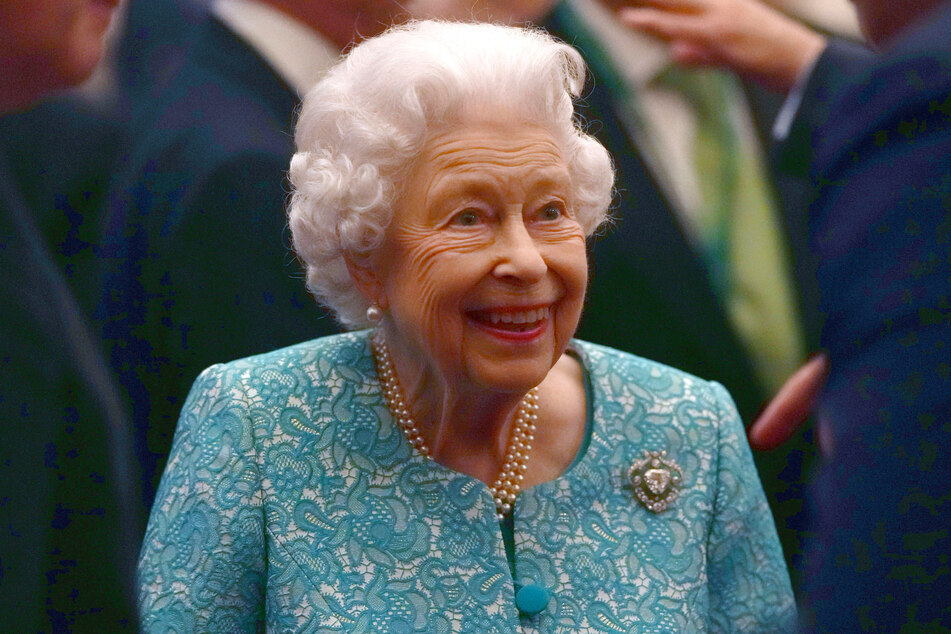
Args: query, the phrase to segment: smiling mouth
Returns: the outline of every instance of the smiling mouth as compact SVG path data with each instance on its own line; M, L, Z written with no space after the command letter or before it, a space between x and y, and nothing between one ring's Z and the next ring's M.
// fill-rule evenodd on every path
M494 328L515 331L527 331L536 328L550 317L550 309L547 305L540 308L525 310L486 310L474 311L470 313L471 318L484 325Z

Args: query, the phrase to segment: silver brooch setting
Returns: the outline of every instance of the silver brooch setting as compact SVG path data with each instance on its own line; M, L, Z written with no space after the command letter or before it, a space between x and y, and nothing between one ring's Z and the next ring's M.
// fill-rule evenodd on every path
M628 479L638 500L649 510L655 513L663 512L676 498L679 493L683 479L682 469L669 457L664 449L660 451L644 451L644 457L634 462L628 472Z

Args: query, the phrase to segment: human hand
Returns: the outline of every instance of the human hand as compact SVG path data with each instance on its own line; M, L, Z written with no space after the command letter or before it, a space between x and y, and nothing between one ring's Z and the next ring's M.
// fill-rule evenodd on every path
M829 370L829 359L824 353L813 357L790 377L780 389L751 427L749 433L749 442L754 449L761 450L773 449L783 444L794 434L813 409L817 398L823 387Z
M635 0L620 8L621 2L607 2L610 6L618 8L618 18L626 26L649 33L669 42L673 58L682 64L725 67L774 89L788 92L801 74L816 60L826 46L826 38L803 24L756 0Z

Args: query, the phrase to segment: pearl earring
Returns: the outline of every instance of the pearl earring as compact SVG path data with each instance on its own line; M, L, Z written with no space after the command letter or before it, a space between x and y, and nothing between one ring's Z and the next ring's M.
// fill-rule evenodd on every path
M371 324L376 325L382 321L383 317L383 311L377 304L373 303L367 308L366 313L366 318Z

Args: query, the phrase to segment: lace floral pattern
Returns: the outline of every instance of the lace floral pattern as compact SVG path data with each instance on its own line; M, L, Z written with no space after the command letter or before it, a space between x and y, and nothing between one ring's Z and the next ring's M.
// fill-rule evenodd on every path
M734 407L723 388L641 359L581 341L573 344L592 380L593 432L585 455L560 478L520 493L515 512L515 580L507 560L491 494L483 483L435 464L413 451L389 416L380 391L365 331L330 337L205 370L186 402L143 546L139 568L141 625L146 632L605 632L780 631L794 627L795 614L791 590L774 529ZM683 469L683 492L666 511L655 514L640 506L626 482L626 469L647 450L664 450ZM541 584L552 595L547 607L535 616L520 614L515 603L516 584Z

